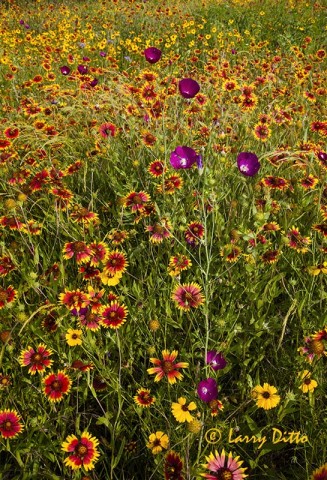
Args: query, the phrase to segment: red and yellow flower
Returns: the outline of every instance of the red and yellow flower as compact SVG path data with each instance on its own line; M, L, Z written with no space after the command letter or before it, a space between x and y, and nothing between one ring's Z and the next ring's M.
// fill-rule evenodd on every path
M68 394L71 388L71 378L67 375L62 370L57 373L51 373L43 379L43 392L49 400L51 402L59 402L63 399L64 395Z
M37 348L35 349L29 346L21 352L19 362L21 366L31 366L27 372L34 376L36 372L43 372L44 370L52 365L53 361L49 358L52 354L52 350L48 349L45 344L39 344Z
M69 435L66 439L66 441L62 443L62 451L69 453L69 456L65 458L64 463L65 465L71 467L74 471L82 468L86 471L92 470L94 468L94 464L98 459L100 455L98 449L99 441L94 437L85 430L78 439L75 435Z
M190 365L186 362L179 362L175 363L178 353L179 352L175 350L170 353L168 350L163 350L162 355L163 359L162 360L155 358L150 358L150 362L156 366L152 367L146 370L150 374L155 374L154 382L157 382L161 380L166 376L170 384L176 383L176 380L180 380L184 377L179 370L182 368L186 368Z
M0 433L2 438L6 439L13 438L23 431L23 426L21 422L21 418L15 410L4 409L6 410L0 410Z

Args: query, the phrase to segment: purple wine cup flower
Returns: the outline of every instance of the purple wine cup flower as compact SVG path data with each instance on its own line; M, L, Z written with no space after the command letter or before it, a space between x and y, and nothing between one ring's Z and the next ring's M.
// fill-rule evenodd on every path
M152 64L157 63L160 59L162 54L161 50L155 47L150 47L146 49L145 48L144 53L145 59L150 63Z
M222 354L222 353L216 351L216 350L212 350L207 352L206 361L207 364L210 364L211 368L215 371L220 370L225 368L227 364L227 362Z
M80 74L83 75L87 73L88 69L88 67L84 65L80 64L81 65L78 65L77 69Z
M60 67L60 70L63 75L68 75L70 72L70 68L67 66L64 66Z
M177 146L175 150L171 153L170 158L170 163L174 169L187 169L191 168L194 163L197 163L198 168L203 168L202 157L195 152L192 148L185 146Z
M183 97L189 99L194 97L200 90L200 85L194 80L190 78L185 78L179 81L179 90L180 92Z
M218 398L218 389L216 380L212 378L208 378L199 382L197 389L197 392L199 396L202 401L207 403Z
M243 175L251 177L257 174L260 168L260 164L257 156L254 154L250 152L242 152L238 155L237 160L237 165L239 170Z

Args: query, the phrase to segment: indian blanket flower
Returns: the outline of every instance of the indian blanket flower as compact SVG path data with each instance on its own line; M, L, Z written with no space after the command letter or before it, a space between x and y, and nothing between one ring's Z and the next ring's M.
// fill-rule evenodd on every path
M145 192L144 191L136 192L133 191L126 196L123 201L125 207L131 207L131 210L134 212L142 210L146 204L150 201L150 196Z
M183 462L179 454L172 450L170 451L169 451L165 457L164 466L164 479L167 480L184 480L183 471Z
M237 261L237 260L240 256L242 252L241 248L231 243L232 244L227 244L222 247L220 251L220 255L224 258L224 260L230 263L233 263Z
M218 389L216 380L212 378L208 378L199 382L199 383L197 387L197 392L199 396L202 401L207 403L212 401L213 400L217 399L218 395Z
M327 261L326 261L321 264L319 264L315 266L311 266L307 267L307 271L308 271L310 275L316 276L320 274L321 273L323 274L327 274Z
M326 355L327 351L326 353L324 342L320 339L317 339L309 337L305 337L305 346L297 348L300 353L300 354L306 356L309 363L310 362L311 363L315 357L316 355L319 359L322 355Z
M103 138L114 137L116 136L116 132L117 128L114 124L110 123L103 123L105 124L101 124L99 128L99 132L100 134Z
M65 289L65 292L60 294L59 297L59 302L64 305L70 310L74 308L78 310L86 307L89 305L90 301L87 294L86 293L79 290L80 289L70 291L70 290Z
M29 346L28 346L26 350L23 350L20 355L19 362L21 366L31 366L27 372L34 376L36 372L43 372L47 368L51 366L53 361L49 358L52 354L52 350L48 349L45 344L39 344L37 348L35 349Z
M198 245L199 245L200 241L204 236L205 231L204 226L200 223L195 221L188 224L184 236L185 239L188 244L194 247Z
M151 162L147 170L150 174L151 176L156 177L160 177L166 170L165 166L163 162L159 160L154 160L156 161Z
M146 370L150 374L155 374L154 382L157 382L161 380L166 376L170 384L175 384L176 380L180 380L184 377L178 369L187 368L189 364L186 362L179 362L175 363L178 353L179 352L175 350L170 353L168 350L163 350L162 355L163 359L162 360L155 358L150 358L150 362L155 366Z
M196 410L197 408L196 404L194 402L190 402L188 406L186 403L186 398L184 397L179 397L177 403L175 402L172 403L172 411L173 415L178 422L182 423L186 422L190 422L194 420L194 418L191 414L190 411Z
M175 169L190 169L195 163L200 169L202 165L202 160L201 156L196 153L192 148L185 146L177 146L170 156L170 162L171 166Z
M211 412L211 416L214 417L218 415L219 411L224 409L222 402L217 399L215 399L208 402Z
M92 255L92 251L91 250L84 242L80 241L75 241L77 242L70 242L65 244L63 250L63 255L65 259L70 259L74 257L75 257L78 264L81 263L85 263L89 261Z
M311 372L307 370L304 370L301 375L301 384L299 387L302 391L304 393L313 392L314 390L318 385L318 384L315 380L311 378Z
M146 231L150 232L150 242L153 243L157 244L162 243L164 239L170 238L172 236L171 232L172 228L171 222L166 218L162 218L160 222L157 222L152 225L145 227Z
M149 436L149 440L147 444L147 448L151 449L152 453L155 455L159 453L164 449L167 449L169 444L169 440L168 435L161 431L156 431L158 432L152 433Z
M244 473L248 468L242 468L243 461L240 461L238 456L234 458L231 452L227 455L223 449L220 455L216 449L215 454L211 453L206 459L208 463L203 465L203 468L206 468L211 473L202 473L201 476L210 480L242 480L248 476Z
M117 301L112 301L108 307L105 307L101 313L101 325L107 328L118 329L126 322L126 318L128 314L128 310L126 306L122 304Z
M305 237L301 235L298 229L293 226L287 234L288 242L288 246L293 249L300 253L304 253L308 251L311 240L309 237Z
M145 49L143 53L144 53L145 58L149 63L153 64L157 63L160 59L162 54L161 50L155 47L149 47Z
M180 80L178 85L180 93L184 98L189 99L195 97L195 96L200 90L200 86L197 81L191 78L185 78L181 80Z
M207 352L206 359L206 363L209 364L214 371L220 370L225 368L227 364L227 363L222 353L218 352L215 350L211 350Z
M0 410L0 433L3 439L7 439L12 438L16 436L22 432L23 426L21 422L21 418L15 410L4 409L6 410Z
M288 189L289 187L289 182L285 179L283 177L271 176L267 176L262 179L261 183L266 187L273 190L279 190L284 191Z
M312 475L310 480L327 480L327 463L326 463L314 471Z
M82 345L82 330L78 329L68 329L68 330L65 336L67 344L70 346Z
M112 251L108 252L104 260L104 267L103 269L105 273L108 273L112 275L116 275L117 273L121 274L125 272L128 265L126 254L117 250Z
M64 463L65 465L71 467L74 471L82 468L86 471L92 470L94 468L94 464L98 459L100 455L98 449L99 441L89 433L85 430L78 439L75 435L69 435L66 439L66 441L62 443L62 451L69 453L69 456L65 458Z
M277 393L277 389L273 386L269 385L269 384L265 382L263 386L257 385L252 391L252 396L254 400L256 400L257 407L267 410L274 408L278 405L280 401L280 397Z
M173 256L171 256L169 261L168 270L169 275L174 276L178 276L182 271L186 270L192 266L192 262L191 261L186 255L181 254L177 254Z
M10 375L5 375L1 373L0 374L0 389L9 387L12 383Z
M137 394L133 397L136 404L141 407L146 408L152 405L155 401L156 400L154 396L150 394L150 389L142 388L141 388L137 390Z
M177 307L178 308L185 311L189 311L193 308L197 308L204 303L204 297L201 291L201 287L196 283L189 284L182 284L177 286L174 290L172 294L172 298L175 302Z
M0 287L0 309L4 308L5 307L9 304L15 301L17 297L17 291L10 285L8 288Z
M319 224L314 224L312 227L312 229L320 233L326 238L327 236L327 223L323 223Z
M71 380L69 376L64 373L66 372L60 371L57 373L51 373L43 379L43 392L49 400L51 402L59 402L63 399L64 395L68 394L71 388Z
M237 165L239 170L243 175L251 177L257 174L260 168L260 163L257 156L253 153L249 152L242 152L238 155L237 160Z

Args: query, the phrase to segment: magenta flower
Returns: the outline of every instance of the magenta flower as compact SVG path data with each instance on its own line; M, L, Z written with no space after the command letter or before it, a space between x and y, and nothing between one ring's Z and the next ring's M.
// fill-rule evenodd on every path
M146 49L145 48L144 53L145 58L149 63L153 64L159 61L161 57L162 51L155 47L150 47Z
M207 364L210 364L211 368L215 371L220 370L225 368L227 364L227 362L222 354L214 350L212 350L207 352L206 361Z
M96 78L95 78L90 82L90 86L93 87L94 87L98 84L99 80Z
M87 73L88 69L88 67L84 65L80 64L81 65L78 65L77 69L80 74L83 75Z
M60 70L63 75L68 75L70 72L70 68L67 66L64 66L60 67Z
M320 151L317 155L318 159L325 162L327 161L327 153L325 152Z
M218 389L216 381L212 378L208 378L199 382L197 389L197 392L201 400L207 403L218 398Z
M194 80L190 78L183 78L179 83L179 90L182 96L185 98L189 99L194 97L200 90L200 85Z
M170 158L170 163L174 169L186 169L191 168L194 163L197 163L198 169L203 167L202 161L202 157L195 152L192 148L185 146L177 146L175 150L171 153Z
M104 51L100 51L99 54L101 57L106 57L107 55L108 54Z
M237 165L239 170L243 175L252 177L252 176L256 175L260 168L260 164L257 156L254 154L250 152L242 152L238 155L237 160Z

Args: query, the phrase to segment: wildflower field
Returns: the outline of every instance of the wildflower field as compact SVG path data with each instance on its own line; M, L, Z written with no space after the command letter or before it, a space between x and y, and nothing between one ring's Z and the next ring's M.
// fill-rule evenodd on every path
M1 0L0 11L0 480L90 480L190 480L202 478L224 480L327 480L327 387L326 380L327 316L326 312L327 232L326 4L324 0L167 0L93 0Z

